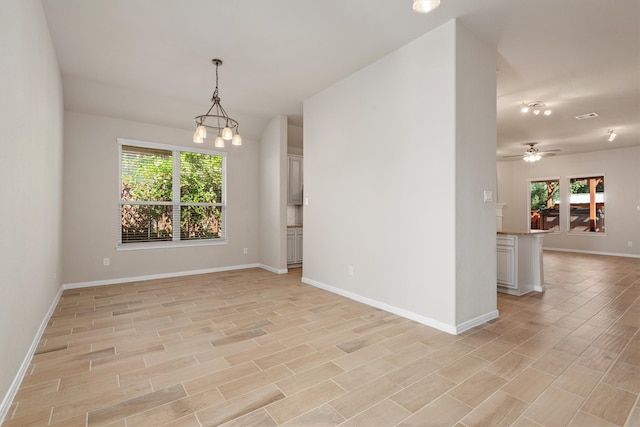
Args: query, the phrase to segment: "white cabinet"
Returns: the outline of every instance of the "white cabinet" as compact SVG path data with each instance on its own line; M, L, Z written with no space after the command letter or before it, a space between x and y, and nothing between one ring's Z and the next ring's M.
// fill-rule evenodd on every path
M291 227L287 229L287 265L297 264L301 264L303 259L303 228L299 227Z
M497 285L513 289L517 289L516 276L517 278L517 257L516 236L511 236L507 237L497 236Z
M526 232L510 234L498 234L496 242L497 256L497 281L498 291L514 295L522 295L532 291L544 291L542 239L544 233Z
M303 205L303 157L296 155L288 155L288 205Z

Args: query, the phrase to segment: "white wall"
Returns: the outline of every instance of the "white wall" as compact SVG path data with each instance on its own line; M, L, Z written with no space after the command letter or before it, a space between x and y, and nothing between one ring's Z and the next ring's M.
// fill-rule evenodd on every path
M498 162L498 185L500 202L505 202L503 225L503 229L527 229L529 215L527 210L528 180L542 178L558 177L567 188L568 176L600 174L605 174L605 199L606 233L594 235L590 233L580 234L567 234L563 216L561 219L562 232L544 235L544 248L640 257L640 147L622 149L601 151L574 155L565 155L545 158L531 165L522 161ZM633 241L632 246L628 247L628 241Z
M456 256L461 245L472 244L472 251L495 252L495 204L483 205L474 187L495 189L495 66L492 50L482 49L489 56L471 52L475 43L467 32L458 37L456 21L451 21L307 100L304 105L305 196L310 201L305 207L304 267L303 281L388 309L450 332L476 314L465 305L457 308L457 281L473 277L474 284L463 285L466 290L474 286L477 306L495 316L495 259L487 266L483 255L477 260L467 254ZM464 208L482 209L482 221L489 229L479 233L457 234L457 203ZM490 167L480 166L462 174L471 163L456 151L469 149L483 160L491 156ZM488 87L471 91L480 98L466 108L457 110L457 102L469 102L461 92L486 78ZM474 117L478 104L489 109L487 116ZM457 78L471 78L472 84L458 86ZM476 196L473 200L461 202L465 195ZM456 61L468 70L456 69ZM461 39L462 47L457 50L457 39ZM491 220L484 221L491 211ZM486 268L486 275L477 273ZM474 76L476 65L480 72Z
M227 170L227 244L220 245L117 251L119 218L118 157L117 137L180 146L193 147L193 129L179 129L67 111L65 115L63 255L63 279L65 284L75 285L149 276L186 273L257 264L259 247L258 230L258 148L255 142L244 139L241 147L228 145ZM103 258L110 258L110 267L103 266ZM204 148L213 148L212 141L207 141ZM245 247L249 250L247 255L242 254Z
M289 124L287 127L287 139L288 137L287 146L287 150L289 154L303 155L303 127Z
M455 209L456 215L456 326L492 312L497 307L496 279L496 253L495 249L496 227L496 176L495 163L496 141L496 95L495 48L485 45L461 25L456 26L456 167ZM484 191L491 191L492 201L484 202Z
M2 201L2 236L0 240L0 400L0 422L6 413L10 399L17 389L17 382L24 373L33 340L45 320L60 288L60 251L61 231L63 115L62 93L59 69L40 0L10 0L0 2L0 118L0 146L2 162L0 169L0 197Z
M287 171L287 116L275 116L267 125L260 140L259 166L260 182L260 218L259 222L260 228L260 249L259 262L262 267L274 272L283 273L287 271L286 254L286 231L287 213L286 209L287 199L286 187Z

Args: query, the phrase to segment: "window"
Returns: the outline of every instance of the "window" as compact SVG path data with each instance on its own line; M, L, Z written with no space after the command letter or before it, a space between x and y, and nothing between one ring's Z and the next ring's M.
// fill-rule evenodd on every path
M546 180L530 181L530 230L549 230L560 231L559 210L559 179L548 179Z
M120 173L120 195L119 206L120 216L119 233L121 246L147 246L151 243L155 246L188 241L225 241L225 202L224 198L225 154L204 150L190 150L150 143L119 139Z
M572 232L586 232L605 233L605 228L604 179L604 175L597 175L593 176L579 177L570 178L569 183L570 190L569 229Z

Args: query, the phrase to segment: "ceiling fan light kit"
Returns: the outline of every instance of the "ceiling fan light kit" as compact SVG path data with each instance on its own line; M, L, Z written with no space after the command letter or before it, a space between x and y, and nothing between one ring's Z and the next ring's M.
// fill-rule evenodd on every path
M220 103L218 84L218 69L222 64L222 60L218 59L211 59L216 68L215 74L216 78L215 87L211 100L213 103L206 113L195 117L196 127L193 138L193 143L203 143L207 136L207 129L211 129L218 132L214 141L215 148L224 148L226 141L231 141L232 145L237 146L242 145L242 139L239 133L239 123L228 115Z
M538 144L537 142L531 142L526 144L528 147L523 154L517 155L512 155L502 157L504 158L516 158L520 157L526 162L530 163L534 163L542 159L543 156L551 156L555 155L555 152L559 152L562 150L555 149L544 151L540 151L534 146Z
M541 160L541 155L536 153L530 153L532 154L527 154L523 156L523 160L531 163Z
M525 152L523 156L523 160L527 162L532 163L541 160L542 157L538 149L535 148L535 143L531 143L528 148Z

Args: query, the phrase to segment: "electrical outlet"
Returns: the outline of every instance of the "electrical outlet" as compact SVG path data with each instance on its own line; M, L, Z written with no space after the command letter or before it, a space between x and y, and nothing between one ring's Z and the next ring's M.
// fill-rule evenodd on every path
M109 266L110 264L110 258L103 258L103 266Z
M354 274L354 269L352 265L349 265L347 271L348 276L353 276Z
M244 248L243 250L243 254L246 254L244 255L248 254L248 248Z
M627 241L628 247L632 247L633 246L633 242L632 241L628 241L628 243Z

